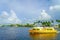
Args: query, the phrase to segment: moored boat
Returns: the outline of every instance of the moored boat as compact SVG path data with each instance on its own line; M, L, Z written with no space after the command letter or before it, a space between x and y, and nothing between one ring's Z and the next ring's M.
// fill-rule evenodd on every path
M32 28L30 31L29 29L29 33L33 34L40 33L57 33L57 31L58 30L54 29L54 27L36 27Z

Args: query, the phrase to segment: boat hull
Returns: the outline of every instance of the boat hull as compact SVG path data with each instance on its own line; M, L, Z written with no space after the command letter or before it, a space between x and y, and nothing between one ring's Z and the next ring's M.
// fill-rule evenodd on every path
M31 34L42 34L53 33L57 33L56 29L55 31L32 31L32 30L28 32Z

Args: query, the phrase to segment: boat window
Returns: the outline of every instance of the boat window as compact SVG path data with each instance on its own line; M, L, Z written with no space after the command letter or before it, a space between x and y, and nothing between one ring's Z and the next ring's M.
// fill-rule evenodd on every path
M41 30L39 29L32 29L35 30Z
M39 30L41 29L36 29Z
M32 29L35 30L37 29Z
M46 29L49 30L53 30L51 29Z

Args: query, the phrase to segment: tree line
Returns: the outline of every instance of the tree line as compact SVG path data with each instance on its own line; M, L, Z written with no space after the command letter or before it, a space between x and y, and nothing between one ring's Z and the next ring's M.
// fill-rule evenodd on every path
M19 27L34 27L39 25L40 26L45 27L49 27L57 25L60 29L60 20L55 20L45 21L41 21L39 20L32 23L33 24L28 23L24 24L13 24L3 25L0 26L4 27L5 26L16 27L14 26ZM56 23L56 24L55 25L55 23Z

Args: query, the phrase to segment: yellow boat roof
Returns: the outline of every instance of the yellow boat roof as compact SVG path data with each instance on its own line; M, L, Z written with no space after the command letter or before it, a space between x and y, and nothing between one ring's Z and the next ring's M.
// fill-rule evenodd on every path
M49 29L54 29L54 27L33 27L33 29L40 29L44 28Z
M40 29L44 27L42 27L32 27L35 29Z

